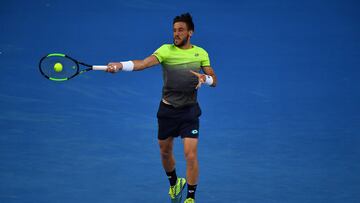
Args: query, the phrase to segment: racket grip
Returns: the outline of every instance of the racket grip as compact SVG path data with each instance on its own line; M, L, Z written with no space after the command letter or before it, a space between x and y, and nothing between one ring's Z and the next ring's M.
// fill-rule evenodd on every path
M103 70L103 71L107 69L109 67L102 65L95 65L91 67L93 68L91 69L96 70Z

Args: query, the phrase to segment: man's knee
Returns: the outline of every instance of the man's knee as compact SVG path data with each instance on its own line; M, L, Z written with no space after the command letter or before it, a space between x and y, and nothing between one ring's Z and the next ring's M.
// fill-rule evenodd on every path
M185 138L184 141L184 150L185 158L188 163L191 162L196 162L197 160L197 147L198 139L192 138Z
M172 140L168 140L164 141L159 141L160 150L160 154L163 159L168 159L172 157L173 151L173 145Z
M189 151L185 152L185 158L187 162L196 162L197 160L197 155L196 151Z
M163 160L164 159L170 159L172 156L172 151L167 149L163 150L160 150L160 154Z

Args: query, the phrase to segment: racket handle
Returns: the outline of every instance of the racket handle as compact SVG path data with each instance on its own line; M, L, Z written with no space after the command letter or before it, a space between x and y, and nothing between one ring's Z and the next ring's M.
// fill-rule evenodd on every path
M91 67L93 68L91 69L96 70L103 70L103 71L107 69L109 67L102 65L95 65Z

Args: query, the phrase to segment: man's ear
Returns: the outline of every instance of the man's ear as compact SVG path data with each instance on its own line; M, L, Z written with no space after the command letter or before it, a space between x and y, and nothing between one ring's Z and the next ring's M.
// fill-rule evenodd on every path
M189 32L190 37L192 37L193 33L193 31L191 29Z

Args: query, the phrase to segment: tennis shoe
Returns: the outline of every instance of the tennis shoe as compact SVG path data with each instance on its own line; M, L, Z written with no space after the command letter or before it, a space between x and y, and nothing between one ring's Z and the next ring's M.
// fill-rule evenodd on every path
M174 186L170 186L169 191L169 193L168 193L171 199L176 199L183 194L182 193L182 192L185 186L186 182L185 178L178 178L176 184Z
M195 200L192 198L188 198L183 202L186 203L195 203Z

